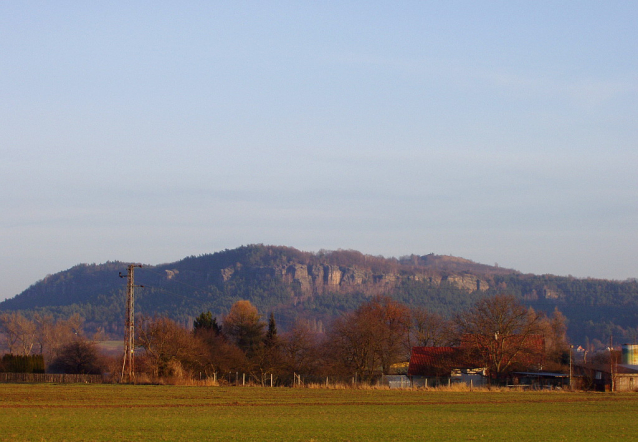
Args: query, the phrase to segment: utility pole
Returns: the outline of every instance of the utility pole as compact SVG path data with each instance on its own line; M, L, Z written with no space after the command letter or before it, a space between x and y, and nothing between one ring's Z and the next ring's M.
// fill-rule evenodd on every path
M570 345L569 348L569 386L571 391L573 389L572 380L573 373L572 364L572 359L573 345Z
M610 346L608 347L610 356L609 360L610 362L610 366L611 386L611 392L615 392L615 380L614 367L613 346L613 335L614 334L610 335Z
M134 268L140 268L143 266L132 264L128 266L128 271L126 276L120 272L119 276L122 278L127 277L127 299L125 325L125 330L124 347L125 347L121 377L121 381L123 382L126 374L128 382L132 382L134 378L134 348L135 344L134 333L134 287L144 287L142 286L135 286L134 281Z

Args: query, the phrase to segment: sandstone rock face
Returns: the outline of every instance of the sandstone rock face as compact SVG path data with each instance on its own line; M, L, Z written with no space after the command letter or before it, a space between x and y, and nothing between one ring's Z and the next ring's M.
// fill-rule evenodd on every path
M561 298L561 294L559 291L545 287L543 291L544 293L544 298L547 299L556 300Z
M285 280L290 283L294 283L300 288L302 292L307 292L312 291L313 285L314 287L314 282L310 275L308 266L303 265L299 264L288 266L285 270Z
M372 279L374 284L389 285L393 285L397 282L399 281L399 276L397 274L393 273L389 273L387 274L373 274Z
M277 267L243 267L239 264L219 270L218 282L224 283L242 273L261 281L273 278L279 278L291 285L297 296L304 296L333 292L345 292L362 291L369 294L385 294L403 280L426 281L438 286L443 280L469 292L478 290L485 291L490 287L487 282L469 274L454 274L443 277L437 274L416 273L410 274L388 273L374 273L368 269L332 265L294 264Z
M366 271L356 268L339 268L342 272L342 284L351 285L362 285L367 282L367 277L368 275Z
M456 286L466 291L471 292L478 290L485 291L489 289L489 284L485 281L480 279L473 275L466 274L464 275L452 275L448 276L444 279Z
M342 272L338 266L332 266L328 265L324 267L324 284L330 287L336 287L341 284Z
M221 280L224 282L228 281L232 276L235 270L234 268L230 267L222 269L220 271Z
M166 276L166 280L170 280L174 278L179 272L178 270L174 269L172 270L165 270Z
M318 265L307 265L307 272L311 281L313 286L322 285L324 280L324 266Z

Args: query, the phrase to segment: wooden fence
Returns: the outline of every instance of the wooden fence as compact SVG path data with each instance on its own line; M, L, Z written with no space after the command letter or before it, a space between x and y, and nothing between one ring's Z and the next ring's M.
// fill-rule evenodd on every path
M20 382L29 383L103 383L104 379L102 375L70 374L52 374L30 373L0 373L0 383L16 383Z

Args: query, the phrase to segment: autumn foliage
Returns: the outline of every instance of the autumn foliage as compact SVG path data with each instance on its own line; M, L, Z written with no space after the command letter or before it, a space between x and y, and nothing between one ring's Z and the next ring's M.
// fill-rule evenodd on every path
M139 316L136 320L136 345L135 370L140 378L150 381L216 379L220 382L235 382L241 372L242 381L263 385L296 383L300 375L320 381L328 377L350 379L371 380L381 374L393 374L400 363L408 362L413 347L460 348L479 366L487 368L490 375L497 378L511 370L532 365L551 367L555 371L561 370L567 344L565 319L557 309L550 317L526 308L512 297L500 296L483 298L451 320L422 308L411 308L387 296L373 296L354 310L342 314L320 331L304 318L299 318L282 330L277 326L275 314L270 313L267 320L249 300L240 300L234 303L227 314L218 319L209 312L202 312L193 322L193 328L188 328L164 316ZM0 318L5 346L24 356L40 354L50 369L68 373L97 373L106 371L106 363L95 344L83 335L81 318L75 316L67 320L54 321L51 317L39 316L29 319L17 314L3 314ZM116 374L121 369L121 364L112 364L108 371Z

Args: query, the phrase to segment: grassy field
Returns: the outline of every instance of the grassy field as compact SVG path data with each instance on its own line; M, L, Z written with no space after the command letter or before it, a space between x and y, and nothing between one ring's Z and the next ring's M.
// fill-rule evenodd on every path
M262 440L285 441L405 441L409 440L568 441L638 440L638 394L535 392L483 392L292 389L283 388L96 385L34 385L0 384L0 441L182 441L205 440L257 441Z

